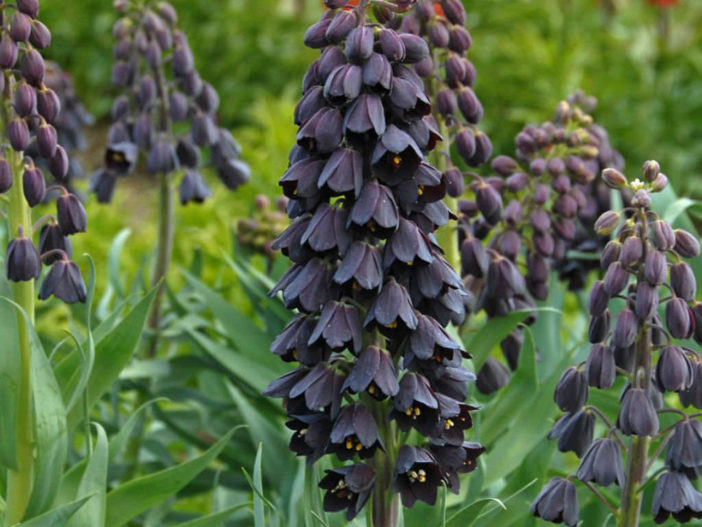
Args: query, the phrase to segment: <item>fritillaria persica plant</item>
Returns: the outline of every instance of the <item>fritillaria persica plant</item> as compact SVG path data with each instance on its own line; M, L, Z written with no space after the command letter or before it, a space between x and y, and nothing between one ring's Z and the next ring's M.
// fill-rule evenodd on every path
M587 112L594 108L596 101L579 93L558 105L554 119L539 126L527 125L516 137L516 157L501 155L492 160L492 168L498 175L484 178L473 173L470 187L476 199L460 201L459 231L461 242L462 271L474 313L483 310L489 318L504 316L513 311L534 309L537 300L546 300L548 293L547 283L552 269L557 268L574 289L582 287L592 264L570 256L569 250L597 252L608 239L594 233L594 223L599 214L610 207L608 190L597 176L603 168L622 166L621 156L610 147L606 131L595 123ZM489 357L479 372L477 387L482 393L492 393L508 381L507 370L494 357ZM522 328L517 328L500 344L509 369L516 370L523 341ZM457 139L457 147L460 153L467 147ZM531 323L536 319L530 314L525 323Z
M39 5L37 0L20 0L0 3L0 23L2 30L0 41L0 87L3 99L1 117L2 143L0 147L0 191L6 204L10 239L6 249L5 262L6 277L12 283L12 296L17 312L19 375L16 381L16 401L7 401L14 408L5 410L15 417L15 443L16 465L8 468L5 516L11 526L23 519L35 482L34 422L32 387L32 363L29 324L34 324L35 281L40 279L44 265L49 267L42 280L37 297L43 301L53 295L67 303L85 302L86 289L77 264L71 260L72 247L68 237L86 230L86 213L79 199L58 184L47 187L43 172L38 166L39 159L59 182L67 176L69 163L66 151L59 143L55 126L60 114L59 96L45 84L45 63L39 50L50 45L51 35L47 27L38 20ZM56 199L56 216L46 215L33 222L33 209L49 199Z
M577 472L568 478L557 477L546 486L531 506L534 514L550 521L576 526L579 514L575 482L579 481L593 491L612 511L621 527L637 527L644 493L654 479L652 515L656 523L663 523L671 516L681 524L702 516L702 496L691 483L702 471L702 414L680 411L665 394L676 391L683 406L702 407L702 361L699 355L684 345L684 341L692 338L702 343L702 305L696 301L697 285L694 273L685 259L697 256L700 250L698 239L687 231L676 229L650 209L651 194L662 190L668 183L655 160L644 164L643 178L630 181L615 169L604 170L603 180L614 189L627 189L632 195L629 206L621 212L607 211L596 222L598 233L615 235L602 252L601 262L605 278L592 286L588 304L590 319L588 335L592 346L586 362L569 368L563 373L555 392L555 401L564 414L555 424L549 436L558 440L558 449L564 452L573 451L581 460ZM588 401L590 389L608 390L613 388L618 376L626 378L616 420ZM617 505L601 494L598 488L613 485L621 487Z
M328 11L305 34L305 44L322 52L303 80L303 96L296 109L297 143L290 153L290 166L280 181L293 223L274 243L294 263L274 289L297 314L272 345L272 352L299 366L270 385L265 394L284 398L291 436L290 449L312 462L327 454L349 463L328 472L318 485L325 490L324 506L327 511L345 510L350 521L370 502L368 513L373 526L395 526L398 520L398 498L408 508L418 500L434 504L441 486L458 493L460 473L473 471L483 446L465 441L465 431L472 426L471 413L475 408L465 403L468 383L474 376L461 365L467 354L444 328L453 320L463 320L465 294L459 277L446 261L432 233L450 220L451 213L443 201L447 185L446 176L426 159L440 139L421 77L412 68L429 57L429 47L422 37L389 29L371 17L372 6L401 14L410 4L362 1L351 7L344 1L327 0Z
M128 0L116 0L113 5L122 16L113 26L113 36L117 40L113 49L114 63L112 73L112 81L122 92L113 103L104 167L93 176L91 186L99 202L110 202L118 179L135 172L141 153L145 158L145 171L158 179L160 191L158 242L152 280L153 287L166 278L170 262L174 235L173 180L179 176L178 194L181 203L202 202L210 196L211 192L201 172L204 165L203 150L209 153L209 161L226 187L233 190L250 179L248 166L239 159L240 147L227 129L218 126L216 113L220 103L217 91L199 75L186 35L177 25L178 19L175 9L167 2L132 2ZM153 335L147 349L147 356L154 356L157 348L163 287L159 287L148 325Z

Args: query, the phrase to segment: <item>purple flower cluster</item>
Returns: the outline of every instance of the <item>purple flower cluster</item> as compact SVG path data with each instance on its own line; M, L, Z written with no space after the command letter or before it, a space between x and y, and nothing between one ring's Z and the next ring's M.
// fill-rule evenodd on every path
M0 89L4 97L9 144L0 154L0 192L5 193L20 182L14 180L21 174L22 194L30 208L44 202L48 191L56 190L59 194L56 217L48 217L40 232L38 249L32 241L32 233L20 227L8 245L5 262L7 278L14 282L38 280L44 264L52 266L41 285L39 297L45 299L53 295L69 303L85 301L86 289L77 265L71 261L72 249L68 236L85 231L87 222L85 210L79 200L60 186L47 188L43 172L37 165L40 159L57 180L65 180L69 167L69 160L65 148L61 146L55 124L59 122L61 106L59 96L46 83L46 66L39 50L50 45L51 35L47 27L38 19L39 5L37 0L4 2L0 43Z
M60 103L61 111L53 124L56 129L59 144L63 146L69 155L69 165L65 180L67 185L75 179L83 177L84 173L83 167L74 154L85 149L87 145L83 131L85 127L93 124L94 118L83 105L76 93L73 78L55 62L47 61L44 84L50 89L55 92ZM46 162L39 163L40 158L37 143L31 143L26 153L32 157L43 167L47 166Z
M698 256L700 248L697 238L682 229L674 229L649 208L652 193L662 190L668 183L655 160L644 164L643 180L628 182L625 176L615 169L604 170L603 179L612 188L629 190L632 195L630 206L621 212L607 211L596 222L596 230L603 235L615 234L600 256L605 278L592 286L588 304L590 319L588 335L592 346L586 362L564 372L555 390L555 401L565 413L555 424L549 436L557 439L560 452L574 451L581 459L575 478L585 483L606 486L615 483L623 489L622 508L628 499L627 493L636 492L653 461L646 450L640 453L641 437L661 439L661 448L667 444L665 459L666 473L658 478L653 503L653 519L660 524L672 515L679 523L702 517L702 496L691 483L702 471L702 414L691 415L664 407L664 392L678 392L685 405L702 403L702 381L699 355L679 342L693 338L702 343L700 305L696 300L697 286L693 270L683 259ZM555 488L565 485L558 477L537 498L532 508L535 514L547 520L576 526L578 514L574 490L555 495ZM622 392L616 424L612 425L602 410L588 404L589 389L611 389L618 375L624 375L628 381ZM660 412L672 412L682 418L659 434L659 416ZM596 416L601 417L607 427L606 436L593 441ZM625 472L620 448L627 448L623 438L628 436L630 441ZM571 511L564 516L560 511Z
M446 191L446 177L424 159L440 139L422 81L412 66L427 58L429 50L423 38L397 32L369 20L367 0L352 8L344 1L326 1L329 10L305 34L305 44L322 52L304 78L302 98L296 108L297 144L290 153L290 166L279 182L289 200L288 213L294 222L273 244L294 262L272 292L281 293L286 306L299 312L272 344L272 351L285 361L299 363L298 367L271 384L265 394L285 399L289 427L293 432L289 448L313 462L326 453L354 463L329 472L319 485L327 491L324 502L326 510L346 510L347 519L356 516L372 493L399 492L406 507L420 500L434 504L441 484L456 492L459 486L458 473L471 471L484 447L464 441L464 431L472 426L471 407L464 403L472 374L461 365L467 354L444 328L450 321L464 317L464 291L459 277L444 259L432 233L452 216L442 201ZM413 429L426 439L422 444L407 444L408 433Z
M492 155L492 145L487 135L476 128L483 116L483 108L473 89L476 78L476 68L466 55L472 44L472 38L465 27L466 13L460 0L444 0L437 2L429 0L419 0L411 11L400 19L395 18L387 24L390 28L399 26L400 31L421 36L427 41L431 51L430 55L415 65L415 70L424 79L435 103L434 113L445 131L447 144L456 145L456 150L467 165L477 167L485 163ZM464 178L461 170L452 164L448 155L445 173L448 194L454 198L464 194Z
M232 191L249 180L249 168L240 158L240 147L227 129L218 126L216 113L219 105L219 96L212 85L202 80L195 66L193 54L183 31L177 28L177 11L167 2L132 3L128 0L117 0L114 5L123 16L113 26L113 35L117 41L113 49L114 61L112 81L123 93L114 101L104 167L93 176L91 187L100 202L111 202L117 178L134 172L141 152L146 156L145 169L150 174L170 174L182 170L179 188L180 203L201 202L210 196L211 192L200 171L202 167L202 149L209 149L211 161L221 181Z
M491 163L496 176L484 178L474 174L470 187L476 197L472 200L461 200L459 226L463 277L468 289L474 296L473 311L484 310L489 318L503 316L513 311L534 308L536 300L546 299L548 292L547 284L552 268L556 267L572 277L576 274L568 254L570 249L593 250L604 243L592 230L597 214L609 206L608 189L603 189L597 176L602 168L621 165L621 158L609 145L606 132L594 123L583 107L594 107L594 100L578 94L559 105L554 120L538 126L528 125L516 137L516 157L498 156ZM478 388L486 394L500 388L508 379L507 370L495 359L489 356L478 377ZM502 350L509 368L516 369L523 340L522 328L517 328L502 343ZM583 273L583 264L579 264L578 272ZM527 323L533 322L535 316L529 316Z

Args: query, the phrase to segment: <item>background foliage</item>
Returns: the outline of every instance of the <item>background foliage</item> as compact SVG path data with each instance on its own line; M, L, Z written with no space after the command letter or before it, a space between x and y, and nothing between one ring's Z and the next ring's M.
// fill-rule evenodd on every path
M221 0L216 2L173 0L191 42L201 74L219 90L222 99L220 119L242 144L244 158L252 167L252 183L233 194L221 191L203 205L178 208L175 264L169 283L168 339L156 361L132 363L122 374L110 401L102 400L101 423L109 435L125 424L114 411L132 404L137 391L147 390L150 397L166 397L169 401L152 404L144 449L145 471L159 470L193 457L238 424L246 424L221 451L218 470L208 469L177 494L139 518L139 525L172 525L211 511L233 526L265 517L266 525L324 525L301 507L305 466L288 454L280 407L258 395L266 384L285 369L267 350L270 342L289 316L278 302L264 299L270 281L259 258L251 260L234 246L236 220L251 216L255 194L278 195L276 182L287 166L287 153L296 133L291 118L304 71L316 54L302 46L302 34L309 23L318 17L321 1ZM493 139L496 153L513 153L513 138L525 123L546 120L557 102L579 87L600 99L596 119L610 131L612 143L635 170L648 158L658 158L680 196L702 197L702 149L702 3L690 0L664 12L643 0L616 0L614 14L595 0L492 0L465 2L475 48L469 53L478 70L477 92L486 109L483 127ZM585 357L587 321L581 309L582 301L553 285L553 295L530 334L521 369L512 383L496 397L481 399L475 435L490 447L477 472L467 479L461 496L449 496L446 525L531 525L527 506L544 481L551 457L555 466L572 467L576 459L555 453L555 444L543 440L557 412L551 394L563 367ZM143 290L155 234L156 185L146 177L132 177L129 184L119 185L114 205L105 208L88 199L89 232L79 240L75 253L90 252L97 268L96 316L104 320L115 306L135 303L129 293ZM98 167L113 90L110 83L111 26L116 16L105 0L43 2L42 19L53 31L53 44L47 53L75 76L78 92L99 122L89 135L91 147L84 154L87 169ZM507 332L522 320L517 315L480 331L482 320L475 320L464 339L479 361L500 341L485 338ZM48 350L59 338L56 321L78 324L67 307L51 303L41 317L40 333ZM405 525L439 525L438 511L418 505L405 519ZM593 508L582 512L590 526L607 523ZM659 207L672 213L684 204L671 198ZM329 517L328 525L340 525L338 517ZM281 273L284 262L279 262L273 274ZM110 468L119 474L119 462Z

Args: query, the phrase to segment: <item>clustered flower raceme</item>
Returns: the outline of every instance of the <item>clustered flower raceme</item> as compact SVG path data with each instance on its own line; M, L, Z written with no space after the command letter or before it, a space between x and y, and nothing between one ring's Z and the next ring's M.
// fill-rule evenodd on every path
M460 0L419 0L411 11L400 19L394 18L388 23L389 27L399 27L400 31L421 36L428 42L431 53L427 58L414 66L417 73L424 78L434 102L434 113L444 126L446 145L460 144L458 151L464 162L471 167L479 167L492 156L492 145L487 135L476 128L483 116L483 107L473 90L476 78L476 68L466 55L472 44L472 38L465 27L466 13ZM454 198L464 194L464 176L447 155L448 165L445 172L448 194Z
M69 160L68 170L65 179L67 185L77 178L83 177L84 173L83 167L75 154L86 148L86 139L83 133L85 127L93 124L94 118L83 105L76 93L73 78L54 61L46 61L45 85L57 94L60 105L61 111L53 124L56 129L58 144L62 145L68 154ZM36 143L31 143L26 153L39 162L40 158ZM42 162L40 166L46 166L46 162Z
M644 164L644 180L627 181L624 175L614 169L604 170L603 178L611 187L633 191L630 206L622 212L608 211L598 218L597 229L601 234L617 233L602 252L601 264L605 272L604 279L593 284L588 303L590 316L589 337L592 346L586 362L564 372L555 390L555 401L565 413L555 424L548 437L557 439L560 452L572 451L582 459L574 478L588 485L608 486L613 483L636 492L653 461L647 452L639 459L627 459L627 472L622 461L622 450L627 448L622 436L651 438L666 449L664 474L658 477L653 500L653 519L662 524L671 514L679 523L702 517L702 496L691 483L702 471L702 414L691 414L664 408L664 392L678 392L683 403L702 408L702 372L700 355L677 342L693 338L702 344L702 305L696 301L697 285L693 270L683 259L697 256L700 249L698 240L688 232L673 228L650 209L651 193L661 191L668 183L655 160ZM558 478L551 481L535 500L531 510L543 519L572 526L578 523L578 506L573 478ZM617 374L629 379L621 394L619 415L614 426L602 411L587 403L590 388L608 389L613 387ZM660 432L660 412L670 412L682 418ZM605 436L594 440L596 416L600 416L606 427ZM627 481L640 472L639 481ZM634 455L629 447L627 458Z
M251 251L262 255L272 262L278 253L272 248L273 241L290 225L286 212L289 199L283 196L278 199L273 207L266 195L257 195L254 203L255 207L250 218L240 219L237 223L237 240L239 245Z
M30 208L40 204L51 190L58 191L56 219L47 215L39 221L37 227L42 224L38 249L32 241L32 232L25 232L20 228L8 245L5 262L7 278L13 282L31 281L39 278L43 264L52 266L41 285L39 296L43 300L53 295L69 303L86 301L86 289L77 264L71 261L72 251L68 237L86 230L86 213L78 198L58 185L47 188L43 172L34 162L42 159L57 180L64 180L68 171L69 161L65 149L59 144L57 131L54 125L60 118L60 100L56 93L45 84L45 63L39 50L49 46L52 37L47 27L37 19L39 8L38 0L20 0L16 2L1 2L0 7L3 13L0 43L0 90L9 104L5 104L6 134L10 145L2 145L0 153L0 193L6 193L16 184L15 177L21 170L23 194ZM12 166L11 161L16 155L9 156L11 150L20 154L21 166ZM23 155L31 149L35 153L33 157Z
M128 0L115 0L115 8L124 15L114 25L113 34L117 41L113 49L115 61L112 72L112 81L123 93L114 101L104 167L93 176L91 187L100 202L111 202L117 178L128 175L136 168L140 152L146 156L146 171L150 174L170 174L182 169L183 173L179 187L179 196L182 203L194 202L201 203L210 196L211 192L200 171L202 167L202 149L209 149L211 161L221 181L232 191L249 180L249 168L240 158L240 147L227 129L218 126L216 114L219 104L219 96L212 85L202 80L194 64L194 58L185 35L177 26L177 14L172 5L166 2L133 3Z
M589 234L599 211L609 204L608 192L603 192L597 183L596 176L602 168L619 164L620 157L610 146L606 134L580 106L586 103L592 108L594 101L579 95L559 104L554 120L538 126L528 125L516 137L517 154L515 158L502 155L493 159L492 168L498 175L486 178L473 174L470 186L475 195L475 200L460 200L459 234L462 263L462 272L467 289L474 295L473 308L475 312L484 310L488 318L503 316L513 311L534 308L536 300L546 299L548 292L547 284L552 266L569 259L567 251L574 248L585 250L586 243L594 249L603 243L597 235ZM485 394L495 391L509 380L507 370L494 357L488 357L478 376L478 389ZM523 340L523 328L517 328L501 343L502 351L510 369L516 369ZM528 325L536 318L532 315L525 320ZM462 143L456 142L459 151L463 148Z
M296 109L297 144L290 153L290 166L280 181L293 223L274 243L294 264L272 291L299 313L272 344L272 351L287 362L299 362L299 367L270 384L266 395L285 398L289 427L293 432L289 448L313 462L326 453L354 463L328 472L319 485L327 491L323 504L328 511L345 510L349 520L358 514L372 492L399 492L404 506L412 506L417 499L434 504L439 485L458 491L458 473L472 471L484 447L464 440L464 431L472 426L471 406L464 403L472 374L461 365L467 355L444 328L454 318L463 316L464 294L460 279L445 261L432 233L450 220L450 212L442 200L446 186L444 175L424 159L439 140L422 81L411 66L425 59L429 50L421 37L399 33L367 20L368 1L352 9L344 0L327 0L328 11L305 34L305 45L322 51L305 76L302 98ZM426 444L398 443L400 430L406 438L426 437Z

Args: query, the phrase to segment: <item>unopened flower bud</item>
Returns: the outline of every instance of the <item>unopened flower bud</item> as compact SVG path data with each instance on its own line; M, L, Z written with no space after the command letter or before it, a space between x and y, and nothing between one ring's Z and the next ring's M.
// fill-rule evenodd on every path
M356 27L358 23L358 19L355 11L348 11L344 10L339 12L334 16L325 32L325 37L330 44L339 44L345 39L352 29Z
M694 330L694 320L693 315L689 309L685 300L681 298L672 298L667 302L665 311L666 323L668 330L672 337L683 340L691 337Z
M16 3L19 11L33 18L37 18L39 11L39 0L17 0Z
M62 180L66 177L69 167L69 159L66 151L61 145L57 145L53 156L49 160L49 170L57 179Z
M412 64L420 62L430 55L430 51L428 45L424 39L415 35L405 33L401 33L399 36L403 43L405 48L405 55L404 62L407 63Z
M493 170L503 176L509 176L518 170L518 165L516 161L512 158L504 155L500 155L493 159L491 166Z
M678 346L666 346L661 350L659 359L656 368L656 382L661 390L679 392L688 389L691 385L694 379L692 366L683 349Z
M163 140L158 140L152 147L148 154L146 166L147 170L150 174L156 174L160 173L167 174L172 172L178 168L178 161L175 149L172 144Z
M37 109L39 114L49 123L55 123L56 120L60 112L61 106L60 100L56 92L48 88L44 88L39 90L37 94Z
M565 412L575 412L581 409L587 401L588 395L588 386L586 377L584 372L574 367L570 367L564 371L557 384L554 395L554 399L559 408Z
M671 266L670 271L670 279L671 287L674 293L687 302L691 301L696 297L697 287L696 278L692 269L686 262L681 262Z
M46 190L46 186L44 176L39 168L32 166L27 166L24 171L23 176L23 192L26 200L30 207L33 207L40 203L44 198Z
M620 213L615 211L610 210L602 214L598 219L595 224L595 228L598 233L602 235L607 235L611 233L618 225L620 220Z
M645 208L649 207L651 203L651 197L649 192L644 189L641 189L636 191L631 201L631 205L634 207Z
M649 395L642 389L638 388L629 388L624 394L621 401L621 407L617 422L617 427L626 435L651 436L655 435L658 431L659 427L659 422L657 414Z
M29 83L37 86L43 84L45 73L45 66L44 61L41 55L38 51L32 49L25 52L21 61L21 73L24 79Z
M464 194L465 187L463 175L459 169L455 167L450 167L444 174L444 178L446 182L447 194L452 197L457 198Z
M700 253L700 244L696 237L684 230L680 229L675 229L674 233L675 237L675 244L674 249L678 254L684 258L694 258Z
M15 151L20 152L26 150L29 145L31 137L28 126L25 120L20 118L15 118L10 124L8 128L8 132L10 143Z
M24 42L28 40L31 32L31 21L29 17L23 13L15 12L12 17L10 27L10 37L17 42Z
M666 188L668 184L668 179L666 175L660 172L651 184L651 188L653 192L659 192Z
M620 262L627 267L631 267L639 262L643 254L643 245L641 239L637 236L630 236L624 240L620 255Z
M18 44L8 35L3 35L0 41L0 68L5 69L10 69L14 67L18 57Z
M31 86L23 82L15 87L14 102L14 107L15 111L19 117L24 118L34 113L36 109L37 98L35 89Z
M36 134L37 145L40 156L44 158L49 159L53 157L57 149L57 131L51 124L44 124L39 127Z
M13 179L11 167L6 159L0 157L0 193L4 193L10 189L13 183Z
M660 166L658 162L654 160L649 160L644 163L643 168L643 175L647 182L653 182L657 178L660 173Z
M616 364L613 351L610 347L598 343L593 345L587 358L586 368L589 386L605 389L610 388L614 384L616 377Z
M676 243L676 236L670 224L663 220L656 220L651 224L652 242L659 251L665 251L673 249Z
M606 168L602 173L602 178L605 183L611 188L616 189L620 189L624 187L627 183L627 179L622 173L617 170L613 168Z

